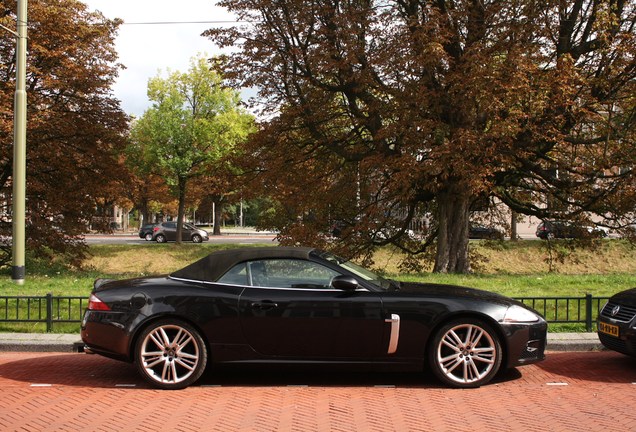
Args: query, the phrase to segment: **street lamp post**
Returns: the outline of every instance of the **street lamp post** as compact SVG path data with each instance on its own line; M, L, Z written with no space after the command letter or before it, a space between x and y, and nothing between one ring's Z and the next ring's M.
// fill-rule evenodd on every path
M23 284L25 279L25 223L26 213L25 209L26 195L26 111L27 104L26 95L26 66L27 44L27 0L18 0L17 23L16 70L16 87L14 105L14 148L13 171L12 222L13 226L12 243L12 255L13 259L12 272L12 280L18 284Z

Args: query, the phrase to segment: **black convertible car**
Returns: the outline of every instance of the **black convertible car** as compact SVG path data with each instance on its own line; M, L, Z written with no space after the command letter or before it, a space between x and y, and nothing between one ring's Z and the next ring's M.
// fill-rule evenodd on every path
M477 387L490 381L499 370L543 360L546 341L547 323L540 315L516 301L500 295L464 287L390 281L329 253L309 248L268 247L239 249L216 252L168 276L117 281L96 280L82 324L81 336L89 352L135 363L141 375L154 386L166 389L181 389L197 381L209 363L217 365L245 363L368 366L419 371L428 366L441 381L453 387Z

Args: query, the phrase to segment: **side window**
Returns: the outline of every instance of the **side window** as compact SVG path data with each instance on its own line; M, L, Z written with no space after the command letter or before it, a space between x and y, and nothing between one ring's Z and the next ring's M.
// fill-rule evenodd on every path
M252 286L309 289L330 289L331 279L340 274L333 270L316 263L310 261L291 259L273 259L271 260L265 260L253 261L248 263L248 277Z
M236 265L232 268L216 281L219 283L235 285L249 285L248 281L247 272L247 267L245 263Z

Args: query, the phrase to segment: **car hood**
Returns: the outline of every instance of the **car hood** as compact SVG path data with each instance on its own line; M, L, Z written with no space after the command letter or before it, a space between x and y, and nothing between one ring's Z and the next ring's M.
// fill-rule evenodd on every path
M416 294L438 297L443 297L464 298L491 302L509 306L513 304L518 304L520 303L508 297L495 293L477 289L454 285L405 282L400 282L399 293Z
M610 301L624 305L634 307L636 307L636 288L632 288L622 292L618 293L611 297Z

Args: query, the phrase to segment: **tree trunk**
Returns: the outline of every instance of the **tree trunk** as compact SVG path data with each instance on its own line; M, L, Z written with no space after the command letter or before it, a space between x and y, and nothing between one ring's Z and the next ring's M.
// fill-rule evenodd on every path
M150 219L148 199L144 196L140 201L138 205L139 213L140 211L140 219L139 223L140 227L143 225L151 223Z
M470 265L468 253L468 240L470 196L466 191L462 191L455 188L437 195L439 224L438 240L434 272L445 273L470 273Z
M518 241L517 219L518 213L513 210L511 210L511 240L514 241Z
M177 222L176 243L181 245L182 241L183 224L185 215L185 209L186 189L187 179L179 177L178 182L178 217Z
M223 202L223 198L221 195L213 196L214 208L214 218L213 235L220 236L222 231L220 230L223 211L222 212Z

